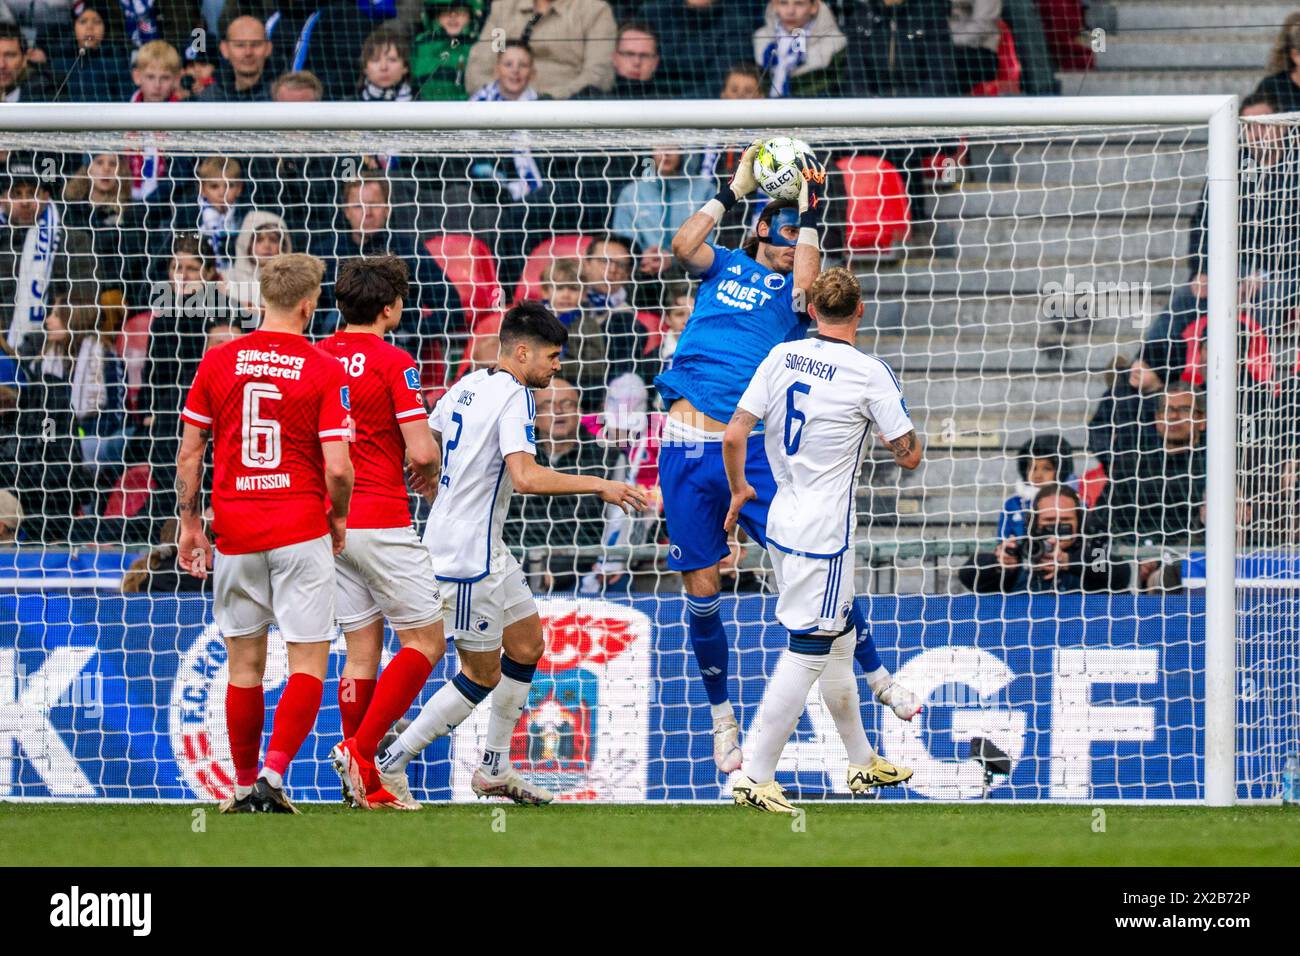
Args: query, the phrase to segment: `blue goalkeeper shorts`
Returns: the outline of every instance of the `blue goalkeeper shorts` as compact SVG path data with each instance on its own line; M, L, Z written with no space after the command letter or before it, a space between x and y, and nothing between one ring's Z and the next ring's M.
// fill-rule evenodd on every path
M714 566L728 553L727 536L722 527L732 498L723 462L721 440L692 443L664 442L658 460L659 478L670 545L668 565L674 571L688 571ZM757 493L757 498L747 503L740 513L738 525L761 546L766 547L766 525L769 507L776 491L776 483L766 458L762 432L749 438L746 463L746 478Z

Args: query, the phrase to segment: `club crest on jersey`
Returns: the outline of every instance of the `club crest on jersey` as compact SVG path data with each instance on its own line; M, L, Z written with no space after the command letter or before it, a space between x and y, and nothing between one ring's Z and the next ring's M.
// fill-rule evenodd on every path
M763 282L766 288L771 291L776 291L782 288L785 284L785 276L774 273L770 273L764 277Z
M535 433L535 427L531 424L527 424L525 427L526 439L529 444L536 444Z
M407 368L404 373L406 384L411 390L420 391L420 380L417 368Z
M340 392L340 399L342 406L345 410L350 411L350 386L342 386Z

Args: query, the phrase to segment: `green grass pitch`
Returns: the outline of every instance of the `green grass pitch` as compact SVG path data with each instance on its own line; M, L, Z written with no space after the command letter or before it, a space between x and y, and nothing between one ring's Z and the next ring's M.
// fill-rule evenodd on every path
M0 843L7 866L218 865L848 865L1295 865L1300 834L1300 813L1290 807L1205 808L1176 806L910 805L861 801L853 804L806 803L802 822L731 806L605 806L569 805L527 809L506 804L432 805L417 813L359 812L332 805L305 805L301 816L224 816L199 805L93 805L0 803Z

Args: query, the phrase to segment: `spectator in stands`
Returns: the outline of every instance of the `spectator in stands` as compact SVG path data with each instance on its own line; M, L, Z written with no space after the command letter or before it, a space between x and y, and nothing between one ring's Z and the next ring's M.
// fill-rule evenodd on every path
M615 78L611 60L617 28L613 15L605 0L494 0L481 36L471 51L466 70L466 89L478 90L492 79L496 58L493 37L518 39L532 50L535 61L537 93L551 99L566 99L590 86L609 91Z
M1143 353L1129 365L1121 364L1088 425L1088 450L1097 460L1106 474L1110 474L1115 456L1137 448L1144 430L1154 425L1156 404L1164 386L1164 379L1152 369L1150 362L1155 360L1145 345Z
M1092 68L1094 60L1090 39L1086 31L1081 0L1038 0L1039 11L1047 43L1058 69L1065 72L1082 72Z
M999 20L1002 14L1002 0L951 0L949 21L954 59L954 80L958 94L967 92L976 84L995 79L998 71L998 51L1000 40Z
M143 457L151 464L153 480L157 488L150 501L154 528L175 514L174 476L176 455L179 448L181 406L203 353L207 323L213 318L206 304L216 300L209 292L220 278L208 243L194 233L174 237L167 273L167 282L159 286L152 301L147 360L142 375L142 394L137 404L140 434L148 440Z
M665 369L670 365L680 337L695 306L693 288L689 282L677 282L665 289L665 298L669 305L664 314L663 330L659 351L659 357Z
M71 332L70 355L72 360L70 397L79 443L79 456L83 466L89 470L90 486L107 490L107 483L123 469L123 454L127 439L125 367L115 348L121 310L106 310L93 303L76 305L64 303L55 308L63 314L66 326Z
M1032 514L1032 503L1040 488L1050 484L1068 484L1073 488L1077 481L1074 474L1073 448L1062 435L1042 435L1026 440L1017 453L1017 467L1020 478L1013 493L1005 502L998 521L997 538L1000 543L1025 537Z
M850 95L877 97L944 97L960 92L953 77L954 53L948 18L951 10L950 0L856 0L849 5L844 20L844 30L849 44L846 65L846 92Z
M27 515L26 529L29 539L47 544L69 540L74 516L89 491L80 475L80 459L71 392L74 363L72 355L73 334L67 325L67 311L51 307L44 312L42 324L27 336L18 351L23 357L23 378L15 425L15 466L22 511Z
M256 315L261 303L259 282L261 266L276 256L293 252L293 243L285 219L272 212L254 209L244 217L236 243L234 257L230 267L223 275L226 291L232 301L248 307L250 317Z
M71 102L122 102L129 94L128 79L132 46L123 40L106 38L105 20L97 3L79 2L73 6L73 34L57 38L48 45L48 53L56 78L67 78L60 100Z
M659 39L660 78L670 96L681 98L711 98L721 89L726 72L732 64L753 60L752 38L754 31L763 24L762 8L756 3L738 3L727 0L646 0L636 18L647 23Z
M603 406L607 383L627 373L635 373L647 382L657 371L646 358L646 330L637 320L635 311L628 303L629 284L635 267L629 240L618 236L602 236L593 240L582 257L581 272L583 295L580 314L569 326L569 337L562 359L561 374L579 388L584 410L597 411Z
M639 270L642 275L658 276L673 263L669 249L673 235L716 191L710 178L689 175L685 172L682 153L673 149L662 148L652 150L650 156L651 165L620 190L613 212L612 229L616 234L630 238L640 259Z
M405 20L394 20L399 4L390 0L333 0L322 5L310 4L298 10L288 23L276 28L276 42L279 56L290 71L310 71L323 83L327 100L349 100L357 98L357 57L366 37L385 22L397 27L409 38Z
M97 153L68 180L63 190L66 255L82 255L87 262L79 271L93 280L97 301L105 308L142 308L147 300L147 280L149 268L149 231L155 219L149 206L133 199L131 157L112 153Z
M841 95L842 70L847 41L837 24L831 8L817 0L770 0L763 25L753 35L754 60L769 77L768 96L773 97L812 97Z
M363 72L358 85L358 99L378 102L411 101L414 97L410 80L410 53L408 41L396 27L384 25L375 29L366 39L361 52Z
M54 92L54 86L48 71L42 65L29 61L28 41L19 29L11 24L0 23L0 102L41 102L50 100Z
M9 490L0 490L0 544L13 544L17 542L19 532L23 519L23 512L21 504L17 496Z
M1017 56L1021 63L1021 90L1024 95L1031 96L1060 95L1060 83L1056 76L1056 68L1049 49L1042 17L1037 3L1033 0L1003 0L1002 18L1007 24L1013 36Z
M660 60L658 50L658 38L649 24L639 21L629 21L620 25L614 48L612 62L615 76L613 86L607 89L592 85L574 95L574 99L610 99L627 100L664 98L667 94L664 84L658 75Z
M324 98L324 89L320 80L309 71L298 71L280 74L272 83L272 102L318 102Z
M1266 331L1287 317L1276 306L1283 300L1285 288L1300 274L1300 224L1295 211L1296 196L1300 194L1300 152L1282 127L1259 123L1244 124L1247 163L1239 182L1238 295L1243 305L1253 304L1252 312ZM1181 329L1205 313L1208 291L1208 265L1206 244L1208 227L1208 184L1193 215L1189 243L1189 283L1175 288L1167 308L1146 332L1147 343L1178 342ZM1277 112L1279 103L1268 95L1256 93L1243 99L1239 114L1244 118L1261 117Z
M1130 586L1132 575L1128 563L1111 559L1109 544L1093 511L1085 513L1077 492L1067 485L1049 484L1039 490L1033 501L1031 518L1026 538L1002 542L991 552L978 552L959 572L959 578L966 587L978 593L1017 592L1122 591ZM1143 586L1160 564L1153 561L1140 566L1139 579Z
M241 337L249 331L240 321L223 321L219 319L208 324L205 334L204 354L216 347Z
M1134 535L1158 545L1165 543L1165 537L1182 538L1202 530L1206 472L1204 438L1206 425L1203 393L1180 381L1172 382L1160 396L1154 427L1143 430L1139 441L1133 447L1113 455L1108 481L1098 508L1107 518L1111 537Z
M762 87L762 74L760 69L755 63L739 63L732 66L727 72L724 78L719 98L724 100L747 99L761 99L765 97Z
M557 376L546 389L535 390L535 424L538 463L563 473L589 475L622 481L626 466L619 451L596 441L582 441L579 436L579 390L570 382ZM527 549L551 549L599 546L620 522L621 510L590 496L545 497L517 495L512 499L506 534ZM544 590L574 590L581 575L592 567L596 559L552 552L545 555Z
M48 183L54 160L14 152L9 154L0 193L0 323L7 331L7 342L11 351L17 351L28 334L40 331L52 283L68 278L68 258L59 254L63 234L62 219L58 205L52 201Z
M418 99L440 101L466 100L468 94L466 88L466 72L470 51L479 38L486 12L486 0L422 0L421 27L411 44L411 72Z
M217 64L205 46L201 47L196 44L192 44L183 50L184 65L180 83L182 98L193 99L200 99L203 93L217 81Z
M144 44L137 52L131 75L136 88L129 101L133 103L151 103L178 102L184 98L180 87L181 71L181 58L174 47L161 39ZM147 200L156 193L167 174L167 160L155 144L150 143L129 154L132 199Z
M268 61L272 54L272 44L268 41L264 22L252 16L240 16L229 23L220 45L222 63L217 72L215 81L198 95L198 99L206 102L267 101L271 99L271 81L274 75L268 68Z
M1266 67L1268 74L1255 88L1254 94L1265 97L1275 105L1275 111L1288 113L1300 110L1300 11L1287 15L1276 39Z
M413 236L391 229L390 186L384 175L364 169L360 175L344 184L333 228L321 231L314 238L310 252L325 261L326 269L320 302L312 329L312 335L329 335L338 318L333 313L333 283L339 262L348 258L396 254L406 260L412 280L411 301L404 304L403 320L393 334L393 342L413 355L420 356L424 347L437 343L446 351L446 337L463 331L462 307L458 294L434 259L422 248L417 251Z
M176 231L196 230L207 243L219 272L225 272L233 260L241 223L249 208L244 196L243 170L239 160L228 156L208 156L200 159L193 168L198 187L187 202L179 198L173 213Z
M554 260L544 271L541 278L541 290L543 302L567 328L581 315L582 287L580 276L580 263L578 259L563 258Z

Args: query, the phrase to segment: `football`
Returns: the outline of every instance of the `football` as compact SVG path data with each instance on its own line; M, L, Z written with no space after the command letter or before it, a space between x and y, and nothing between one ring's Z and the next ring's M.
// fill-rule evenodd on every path
M810 147L802 141L788 137L776 137L763 142L754 158L754 175L762 191L774 199L794 200L799 197L802 175L798 159L801 153L811 153Z

